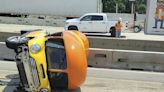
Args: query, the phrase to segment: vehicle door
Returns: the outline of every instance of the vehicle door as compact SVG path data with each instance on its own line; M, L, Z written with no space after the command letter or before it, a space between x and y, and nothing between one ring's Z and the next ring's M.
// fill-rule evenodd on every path
M92 27L91 28L93 32L106 32L107 23L106 19L105 21L102 15L93 15L91 21L92 21L91 25L92 23Z
M83 32L90 32L92 29L92 20L91 22L92 16L91 15L87 15L85 16L80 19L79 26L79 30Z

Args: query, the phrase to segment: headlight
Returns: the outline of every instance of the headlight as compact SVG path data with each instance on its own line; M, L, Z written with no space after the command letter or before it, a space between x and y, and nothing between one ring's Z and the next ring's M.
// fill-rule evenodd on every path
M33 53L37 53L41 50L41 46L38 44L32 44L30 47L30 51Z

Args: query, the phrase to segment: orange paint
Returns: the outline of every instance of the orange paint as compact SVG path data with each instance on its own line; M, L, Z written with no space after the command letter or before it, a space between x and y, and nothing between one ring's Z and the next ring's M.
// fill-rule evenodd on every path
M64 31L63 34L64 35L60 37L63 38L66 52L67 65L67 69L63 70L57 69L50 69L47 71L52 72L58 72L67 73L68 75L68 89L75 89L81 86L84 82L86 78L87 70L87 57L89 53L89 43L87 37L81 33L77 31ZM53 37L49 37L52 38L60 38L59 37Z

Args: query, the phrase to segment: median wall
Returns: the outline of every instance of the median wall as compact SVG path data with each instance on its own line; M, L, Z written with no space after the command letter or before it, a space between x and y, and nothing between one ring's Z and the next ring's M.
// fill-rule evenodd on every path
M159 52L141 51L123 50L105 49L91 48L90 50L90 54L88 60L88 65L93 67L108 68L124 69L135 70L139 70L156 71L164 71L164 61L163 63L164 58L164 54L163 52Z
M92 48L96 48L111 49L116 49L129 50L144 51L153 51L160 52L164 52L164 41L160 41L146 40L129 39L120 39L112 38L108 37L110 38L104 37L106 38L100 37L89 37L90 47Z

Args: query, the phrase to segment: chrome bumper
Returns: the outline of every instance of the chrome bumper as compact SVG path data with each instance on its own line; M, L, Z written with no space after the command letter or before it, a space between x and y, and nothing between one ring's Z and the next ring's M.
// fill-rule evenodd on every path
M30 58L28 50L28 47L27 47L21 46L23 47L20 47L22 51L23 52L19 53L20 59L20 61L17 61L17 65L19 72L20 78L22 85L26 91L31 92L37 92L39 91L38 88L40 84L39 77L37 70L36 63L34 59Z

